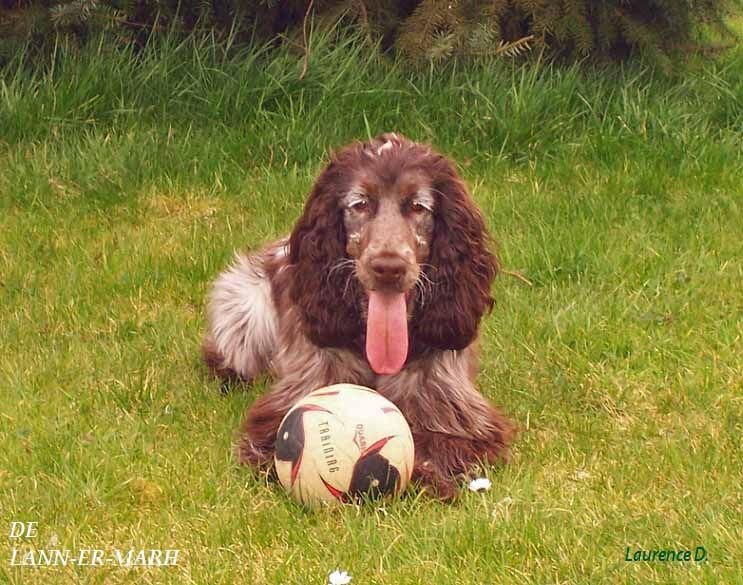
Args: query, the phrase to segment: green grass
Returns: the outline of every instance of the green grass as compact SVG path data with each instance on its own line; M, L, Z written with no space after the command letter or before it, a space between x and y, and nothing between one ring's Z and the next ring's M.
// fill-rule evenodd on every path
M412 73L378 59L351 42L332 46L318 38L306 78L300 81L301 54L255 52L224 59L210 42L175 44L133 57L102 44L76 56L59 55L52 70L31 74L22 63L0 72L0 504L5 537L0 548L0 580L12 583L325 583L333 568L347 569L355 584L596 583L743 583L743 511L742 210L743 52L739 49L668 78L635 65L620 69L558 68L543 64L520 68L502 62ZM389 129L432 143L457 160L497 239L505 269L523 274L533 285L504 274L494 286L499 304L483 325L481 390L522 427L509 465L487 471L494 488L449 506L416 495L382 506L305 513L275 487L235 464L230 449L242 416L266 382L222 396L199 362L207 286L237 248L256 246L289 231L329 148ZM38 521L39 536L20 547L105 548L180 548L179 564L169 568L10 568L10 521ZM710 556L706 563L625 563L625 549L692 548L703 545Z

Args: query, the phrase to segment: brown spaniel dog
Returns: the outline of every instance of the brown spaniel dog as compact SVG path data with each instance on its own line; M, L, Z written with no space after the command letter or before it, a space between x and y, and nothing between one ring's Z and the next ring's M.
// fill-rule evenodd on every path
M202 348L206 362L217 375L250 380L268 368L275 380L269 393L257 399L248 413L237 451L241 462L262 467L272 463L275 435L281 419L300 397L320 387L344 381L372 387L398 406L407 419L414 437L416 455L414 477L445 499L457 494L457 480L476 463L504 459L513 430L511 425L474 387L477 362L474 344L481 318L494 305L489 289L498 269L496 259L488 248L488 237L483 218L450 161L430 148L395 134L384 134L368 142L352 144L336 153L317 180L291 235L252 255L238 254L232 266L216 278L208 305L209 328Z

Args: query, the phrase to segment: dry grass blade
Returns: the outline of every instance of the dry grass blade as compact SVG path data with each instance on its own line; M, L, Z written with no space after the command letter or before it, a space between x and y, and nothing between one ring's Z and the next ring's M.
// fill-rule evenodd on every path
M525 53L531 50L531 43L534 38L534 35L529 35L516 40L508 42L501 40L495 52L496 55L504 55L510 57L516 57Z

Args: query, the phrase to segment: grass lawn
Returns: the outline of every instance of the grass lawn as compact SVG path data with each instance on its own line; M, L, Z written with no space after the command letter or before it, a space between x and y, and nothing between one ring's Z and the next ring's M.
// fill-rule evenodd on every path
M743 583L743 228L743 51L739 48L667 78L637 65L600 71L546 66L514 67L506 62L413 73L382 62L350 42L332 46L317 42L306 78L298 80L302 57L289 52L224 59L208 44L175 46L130 58L102 44L32 76L15 64L0 72L0 509L0 583L171 583L322 584L336 567L351 573L352 584ZM257 246L289 231L328 149L389 129L432 144L457 160L498 242L504 268L529 280L503 275L495 282L496 308L483 324L481 390L522 427L509 465L487 471L494 486L484 494L464 492L456 505L441 504L417 493L385 505L305 512L271 484L235 464L231 448L242 416L268 381L222 395L199 361L207 286L237 248ZM179 549L177 565L167 567L11 567L13 548L23 551L47 549ZM627 562L626 550L695 549L700 545L708 552L705 562ZM38 522L38 537L17 540L8 538L11 522Z

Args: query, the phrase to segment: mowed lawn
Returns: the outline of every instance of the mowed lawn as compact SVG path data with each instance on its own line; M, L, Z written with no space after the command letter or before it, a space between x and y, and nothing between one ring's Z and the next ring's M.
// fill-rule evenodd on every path
M332 46L318 39L306 77L300 81L301 55L285 52L222 58L209 42L168 46L133 57L95 46L75 57L59 54L54 67L33 75L15 63L0 73L0 526L0 583L168 583L323 584L334 569L348 570L354 584L743 583L743 172L743 55L739 48L666 76L637 64L622 68L515 66L506 61L412 72L371 57L351 41ZM254 247L289 232L328 150L391 129L431 143L457 161L494 234L505 271L493 286L498 305L482 325L481 390L521 427L508 465L487 470L493 489L475 494L464 488L457 504L441 504L414 490L401 501L307 513L275 486L236 464L231 450L243 415L268 380L222 394L199 360L207 287L237 248ZM14 550L178 549L177 565L164 567L10 567ZM627 550L692 550L702 546L708 555L704 562L626 561ZM39 522L36 538L10 539L10 522Z

